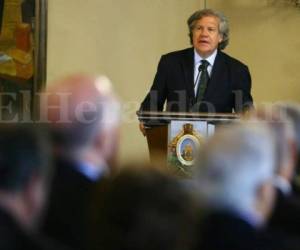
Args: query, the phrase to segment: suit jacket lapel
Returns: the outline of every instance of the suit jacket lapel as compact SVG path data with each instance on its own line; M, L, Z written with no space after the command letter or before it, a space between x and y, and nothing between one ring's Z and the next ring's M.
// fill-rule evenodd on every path
M187 88L188 97L193 102L195 101L194 90L194 52L193 48L190 48L184 56L182 63L183 70L184 72L185 82L186 90Z
M209 81L205 95L205 99L209 99L209 98L215 91L218 87L219 84L222 84L222 82L226 73L225 61L224 60L222 52L218 51L213 67L211 77Z

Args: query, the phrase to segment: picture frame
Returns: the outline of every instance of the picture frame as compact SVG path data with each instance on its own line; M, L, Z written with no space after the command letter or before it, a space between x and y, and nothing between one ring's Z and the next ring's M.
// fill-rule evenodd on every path
M9 120L26 122L34 120L39 111L38 103L38 95L45 87L46 82L47 38L47 0L2 0L0 3L0 121L4 119Z

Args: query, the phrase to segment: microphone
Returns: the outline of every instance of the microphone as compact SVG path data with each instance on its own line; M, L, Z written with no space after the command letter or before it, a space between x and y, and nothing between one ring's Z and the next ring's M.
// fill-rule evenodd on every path
M201 67L201 63L198 68L198 73L194 84L194 88L195 88L199 80L201 69L202 71Z

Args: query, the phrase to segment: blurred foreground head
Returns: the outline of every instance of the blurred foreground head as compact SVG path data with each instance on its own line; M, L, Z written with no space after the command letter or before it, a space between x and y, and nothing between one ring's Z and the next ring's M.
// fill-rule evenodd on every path
M213 137L208 140L201 153L196 179L203 201L211 208L231 211L240 214L247 214L254 218L260 224L264 222L269 215L273 205L274 193L272 182L274 174L274 156L275 152L273 135L268 126L262 123L241 123L218 129Z
M185 250L192 249L198 236L196 233L196 227L198 219L198 208L197 204L190 194L176 180L157 171L152 169L140 169L130 170L123 170L117 177L110 181L102 191L101 195L96 194L92 214L92 238L93 249L120 250L155 250L159 249L170 250Z
M111 82L105 76L94 77L82 74L68 76L49 85L45 95L43 96L41 104L42 108L41 119L50 123L50 125L55 145L55 151L61 156L69 158L73 160L83 160L91 163L96 166L99 165L108 164L115 159L118 144L119 114L120 106L113 92Z
M262 106L248 113L247 121L253 123L262 122L266 124L273 133L274 137L275 147L276 153L275 157L275 161L277 176L275 180L275 185L284 192L287 193L291 192L290 183L294 176L296 162L296 158L297 132L295 129L295 123L292 118L287 111L288 109L290 113L295 107L285 104L275 105ZM300 127L300 111L299 113L299 129Z
M11 214L18 223L27 228L33 227L38 220L44 206L51 170L49 164L49 152L48 137L45 128L35 124L26 125L22 124L10 123L5 125L0 124L0 208Z

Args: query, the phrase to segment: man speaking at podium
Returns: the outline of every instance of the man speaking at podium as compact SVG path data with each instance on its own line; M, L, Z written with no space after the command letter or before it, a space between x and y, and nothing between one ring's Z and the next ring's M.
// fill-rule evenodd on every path
M172 112L197 112L224 113L241 112L252 107L251 84L251 77L247 66L226 54L221 51L228 45L229 39L229 28L227 19L222 13L209 9L205 9L194 12L189 18L187 22L189 29L189 33L190 41L193 47L163 55L160 60L151 90L147 95L141 105L140 111L162 111L166 100L166 110Z

